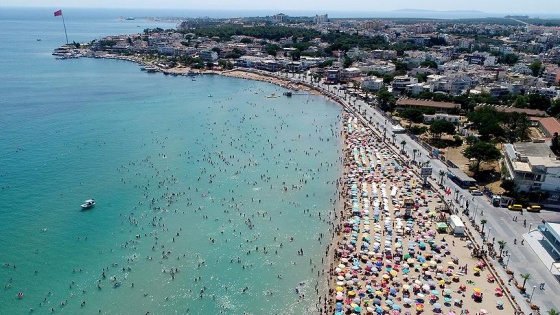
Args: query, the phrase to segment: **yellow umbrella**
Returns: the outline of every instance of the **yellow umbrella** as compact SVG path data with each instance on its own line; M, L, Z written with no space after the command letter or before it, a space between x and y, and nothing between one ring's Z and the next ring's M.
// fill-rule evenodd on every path
M430 211L428 214L431 216L435 216L436 214L436 212L434 211Z
M338 288L337 286L335 290L338 292L341 292L345 289L342 287L338 286Z
M409 290L410 286L408 284L404 284L406 285L403 285L403 289L405 290Z
M482 270L481 269L477 267L476 267L474 268L473 269L473 270L478 272Z
M439 281L439 284L445 284L445 279L444 281L443 279Z
M389 275L385 274L381 277L384 279L388 279L391 277Z
M397 274L397 272L395 270L391 270L390 273L391 275L396 276Z
M384 294L380 291L375 291L375 295L381 295Z
M475 289L474 287L474 292L478 292L476 293L481 292L481 289L477 287Z
M353 291L349 291L348 294L350 296L354 296L355 294L355 292Z
M431 266L436 266L437 264L438 263L434 260L432 260L429 262Z

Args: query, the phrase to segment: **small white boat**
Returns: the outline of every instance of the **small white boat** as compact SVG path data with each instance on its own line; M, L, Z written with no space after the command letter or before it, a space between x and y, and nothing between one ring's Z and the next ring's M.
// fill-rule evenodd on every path
M84 209L89 209L95 206L95 203L94 199L89 199L84 201L84 204L81 205L81 208Z

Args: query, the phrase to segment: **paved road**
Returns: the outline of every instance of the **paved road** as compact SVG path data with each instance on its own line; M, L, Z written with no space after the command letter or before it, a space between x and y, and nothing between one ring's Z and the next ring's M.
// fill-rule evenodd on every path
M522 284L521 274L531 274L530 278L526 284L528 295L533 292L533 287L536 287L532 296L532 302L540 307L543 314L552 309L560 310L560 299L555 297L560 297L560 284L556 279L555 275L549 271L550 265L546 266L537 254L546 255L541 247L535 245L535 250L529 243L538 245L538 241L534 242L525 242L525 245L521 245L521 240L528 237L529 227L533 229L544 219L548 221L560 221L560 214L548 211L540 213L513 212L506 209L493 207L485 196L472 197L467 190L463 189L450 180L445 179L444 186L451 188L452 193L447 199L455 206L465 223L473 231L471 219L478 225L483 217L486 221L485 228L489 240L495 240L495 248L498 248L498 241L503 240L507 242L505 249L510 256L507 261L509 269L513 271L517 280ZM383 135L383 128L386 127L387 143L393 142L390 124L377 108L366 104L363 100L347 95L345 91L339 90L339 86L328 86L321 83L314 83L319 87L336 95L365 112L364 118L371 120L374 126L380 126L379 132ZM413 149L417 149L416 162L423 162L429 161L436 179L429 180L437 190L444 194L443 190L438 188L439 176L439 170L447 172L448 168L443 162L437 159L430 159L428 151L405 134L395 134L395 141L400 151L402 139L407 142L404 148L411 160L413 155ZM525 301L529 296L522 296L512 285L510 289L526 315L532 312ZM509 279L504 269L497 261L492 261L503 280ZM469 201L470 219L461 212L467 200ZM296 75L295 78L311 84L311 79ZM475 238L478 243L482 245L482 240L476 232ZM539 284L545 282L544 290L539 290ZM514 216L518 216L517 222L512 221ZM526 228L522 225L526 219ZM461 204L456 201L457 196ZM513 243L517 239L517 246Z

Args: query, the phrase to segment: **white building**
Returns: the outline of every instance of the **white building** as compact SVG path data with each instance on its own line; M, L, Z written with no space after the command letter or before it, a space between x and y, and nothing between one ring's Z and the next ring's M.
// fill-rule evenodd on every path
M418 79L414 77L411 77L407 75L403 75L405 76L395 76L393 81L391 84L394 90L395 89L399 89L404 90L409 85L418 83Z
M380 78L373 76L369 76L371 77L363 78L361 84L362 89L367 89L370 91L377 91L384 87L384 83L382 78Z
M453 115L442 113L438 113L434 115L424 115L424 122L429 122L437 120L442 120L454 123L459 123L460 121L461 116L459 115Z
M549 147L549 143L529 143L504 144L504 156L505 164L511 177L514 181L518 190L523 191L540 190L552 192L560 192L560 159L556 157Z

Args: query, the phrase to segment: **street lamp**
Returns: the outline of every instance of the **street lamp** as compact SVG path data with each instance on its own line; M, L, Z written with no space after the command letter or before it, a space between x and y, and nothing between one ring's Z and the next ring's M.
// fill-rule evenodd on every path
M477 211L479 204L478 200L474 211L473 217L473 221L476 219ZM474 197L473 200L474 202Z
M533 290L529 300L529 303L531 303L533 297L536 287L537 286L533 286Z

